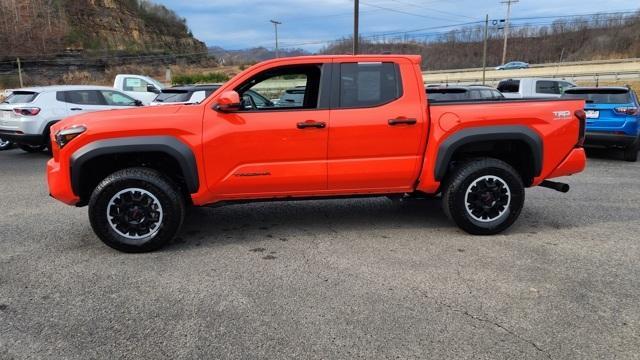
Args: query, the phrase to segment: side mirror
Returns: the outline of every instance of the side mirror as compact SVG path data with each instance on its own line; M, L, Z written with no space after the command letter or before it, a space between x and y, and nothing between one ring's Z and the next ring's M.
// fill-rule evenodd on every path
M139 107L144 105L142 101L140 100L135 100L134 103L135 106Z
M147 92L156 93L154 94L158 94L161 92L156 87L150 84L148 84L147 87Z
M214 109L221 112L227 112L239 110L241 106L241 102L239 94L235 91L226 91L219 96L215 105Z

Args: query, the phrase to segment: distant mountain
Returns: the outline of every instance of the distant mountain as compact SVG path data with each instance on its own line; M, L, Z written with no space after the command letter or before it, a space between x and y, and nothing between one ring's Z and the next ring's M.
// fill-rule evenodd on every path
M215 56L221 64L228 65L233 65L250 64L274 58L276 57L275 51L262 47L239 50L226 50L220 47L215 46L208 48L209 54ZM300 49L281 49L278 56L283 57L309 55L310 53Z

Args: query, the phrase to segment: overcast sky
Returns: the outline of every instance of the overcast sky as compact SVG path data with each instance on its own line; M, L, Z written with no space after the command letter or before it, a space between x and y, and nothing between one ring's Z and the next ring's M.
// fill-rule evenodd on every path
M270 19L281 21L280 40L282 47L300 47L310 51L318 50L328 40L348 36L352 31L353 0L153 0L174 10L187 21L195 36L210 46L219 46L229 49L240 49L259 46L274 47L274 31ZM505 18L507 8L497 0L361 0L361 34L366 35L424 29L411 34L432 34L447 29L441 27L483 20L486 13L493 19ZM519 18L541 16L556 16L602 12L629 11L640 8L640 3L636 0L522 0L513 6L512 17ZM551 20L528 20L539 22Z

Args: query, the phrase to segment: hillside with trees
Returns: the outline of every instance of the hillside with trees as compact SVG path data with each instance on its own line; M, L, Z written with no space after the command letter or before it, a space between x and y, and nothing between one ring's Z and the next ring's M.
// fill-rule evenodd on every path
M640 57L640 11L630 14L599 15L556 20L547 25L524 24L514 26L510 34L507 61L516 60L537 64L565 61L581 61ZM423 64L427 70L435 70L480 67L482 63L484 28L483 24L440 33L412 34L408 33L399 38L366 37L361 40L361 53L381 54L386 52L393 53L421 54L425 60ZM488 41L487 63L490 67L500 64L502 56L503 31L490 26ZM349 54L352 50L352 39L341 39L322 49L320 53L333 54Z
M171 10L147 0L1 0L0 5L0 30L3 35L0 39L0 57L31 56L43 57L71 51L88 53L95 52L124 52L128 53L177 52L203 53L207 51L204 44L193 37L186 24L185 19L179 17Z

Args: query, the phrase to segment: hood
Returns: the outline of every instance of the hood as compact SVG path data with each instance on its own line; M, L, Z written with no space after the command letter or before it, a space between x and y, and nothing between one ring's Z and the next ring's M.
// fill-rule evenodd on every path
M74 125L85 125L89 128L100 126L104 123L109 123L109 126L117 127L117 123L125 123L130 125L133 122L143 121L148 123L150 118L158 118L171 116L179 111L182 106L173 106L151 107L144 107L132 108L117 110L109 110L86 113L68 117L59 122L55 125L58 129Z

